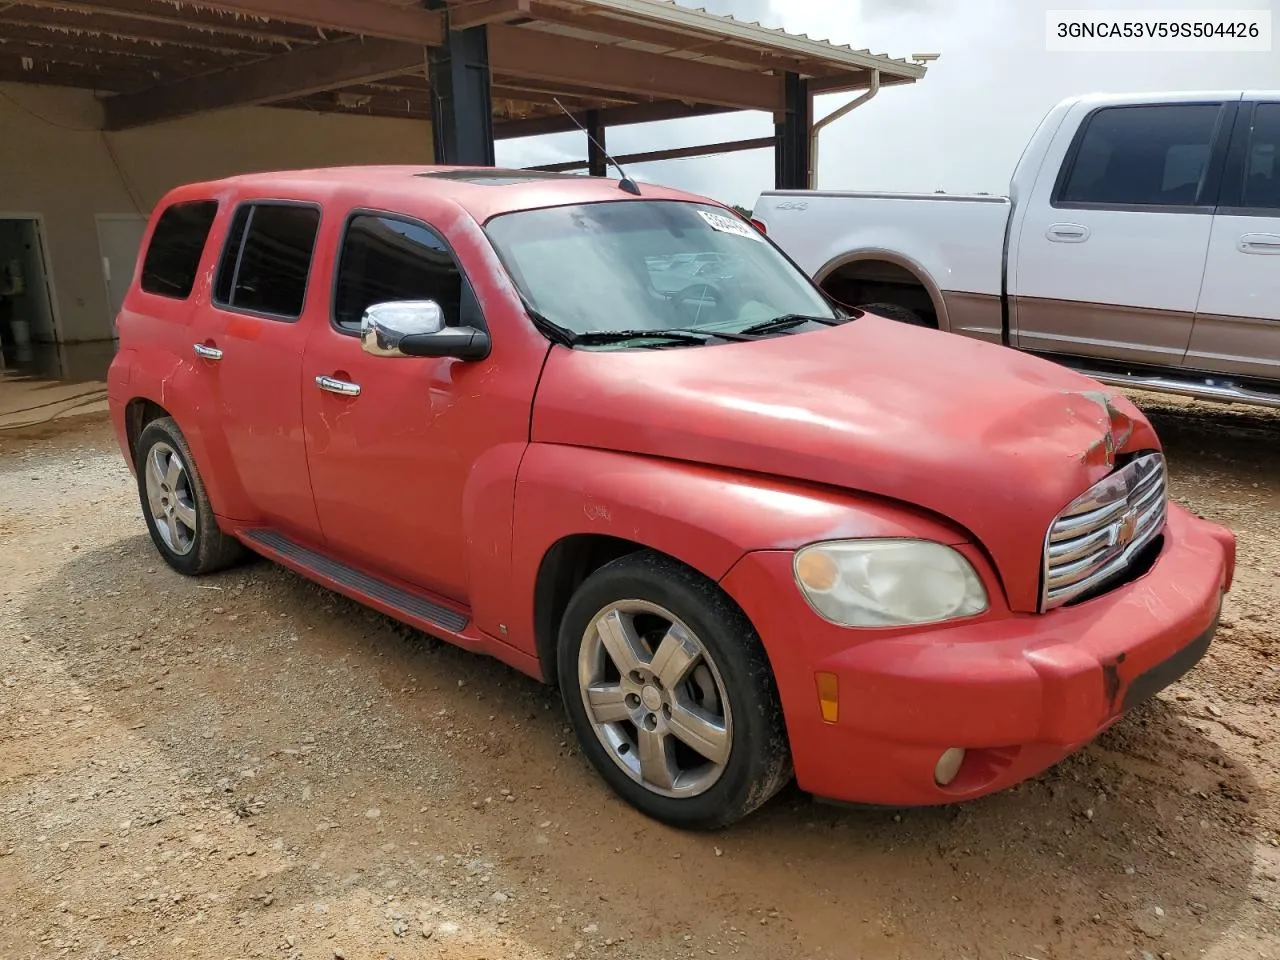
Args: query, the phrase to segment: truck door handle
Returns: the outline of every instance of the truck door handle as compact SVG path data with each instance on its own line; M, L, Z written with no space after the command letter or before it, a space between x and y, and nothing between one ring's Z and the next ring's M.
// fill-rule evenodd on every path
M196 356L209 361L217 361L222 359L223 355L223 350L201 343L197 343L192 347Z
M1280 255L1280 235L1270 234L1253 233L1242 236L1238 242L1238 249L1244 254Z
M362 388L357 384L323 375L316 377L316 384L321 390L345 397L359 397Z
M1060 223L1049 226L1046 235L1051 242L1066 243L1078 243L1087 241L1091 233L1090 229L1084 225L1068 223Z

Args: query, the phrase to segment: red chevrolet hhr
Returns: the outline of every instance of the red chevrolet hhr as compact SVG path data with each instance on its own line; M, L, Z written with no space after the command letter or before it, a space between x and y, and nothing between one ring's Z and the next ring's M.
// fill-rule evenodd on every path
M1236 560L1233 534L1169 503L1160 441L1129 400L1065 368L1000 347L901 324L834 304L762 234L719 203L650 185L623 191L617 181L488 169L386 167L288 172L186 186L168 195L152 215L137 276L119 318L120 349L110 372L111 413L156 547L171 567L191 576L226 568L248 549L416 627L558 685L585 755L616 792L648 815L685 828L721 828L760 806L791 778L823 799L920 806L974 798L1011 785L1054 764L1191 668L1208 648Z

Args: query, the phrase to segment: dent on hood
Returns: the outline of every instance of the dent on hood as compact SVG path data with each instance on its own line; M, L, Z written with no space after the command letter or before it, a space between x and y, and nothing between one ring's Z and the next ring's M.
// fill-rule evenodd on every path
M1124 450L1132 438L1134 431L1134 423L1131 417L1114 402L1118 399L1115 395L1100 391L1093 390L1081 392L1078 396L1099 407L1106 420L1106 424L1103 434L1084 451L1080 461L1086 466L1102 466L1108 468L1114 465L1117 452Z
M1049 448L1067 460L1075 461L1087 468L1109 469L1114 466L1116 456L1132 442L1141 415L1125 398L1097 390L1073 390L1046 394L1027 405L1012 407L994 420L984 436L987 445L998 450L1014 452L1031 442L1042 449Z

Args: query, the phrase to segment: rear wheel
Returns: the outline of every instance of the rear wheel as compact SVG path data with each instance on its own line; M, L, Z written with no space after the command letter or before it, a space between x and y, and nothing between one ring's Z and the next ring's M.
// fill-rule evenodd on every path
M584 753L615 792L645 814L670 825L690 829L720 829L749 814L773 796L791 777L790 757L776 685L761 642L746 617L717 586L690 569L660 554L645 552L618 559L587 578L571 601L561 624L558 671L566 709Z
M914 311L901 305L889 303L873 303L860 305L858 309L878 315L896 321L918 326L932 326L926 320Z
M144 516L153 542L167 564L184 575L195 576L216 572L241 560L246 552L240 543L220 530L186 440L174 420L166 417L150 422L140 434L135 454L138 489Z

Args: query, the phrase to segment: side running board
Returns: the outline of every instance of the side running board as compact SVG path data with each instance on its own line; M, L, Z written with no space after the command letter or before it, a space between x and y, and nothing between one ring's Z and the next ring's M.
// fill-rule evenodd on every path
M1159 376L1148 376L1092 370L1085 367L1072 365L1072 369L1099 382L1117 387L1149 391L1228 403L1240 403L1280 409L1280 393L1265 393L1225 381L1185 379Z
M356 595L370 598L401 612L409 619L432 624L452 634L461 633L468 624L468 618L454 610L444 607L298 544L274 530L254 529L243 532L242 536L252 546L260 547L269 555L273 555L319 577L337 584Z

